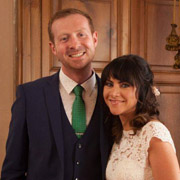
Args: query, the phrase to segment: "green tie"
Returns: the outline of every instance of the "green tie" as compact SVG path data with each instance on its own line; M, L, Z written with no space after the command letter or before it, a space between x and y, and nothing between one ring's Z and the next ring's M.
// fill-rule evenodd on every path
M83 88L79 85L78 85L73 89L74 95L75 93L75 98L72 108L72 126L75 131L76 134L79 139L82 136L85 131L86 127L86 119L85 106L84 102L82 98L82 94Z

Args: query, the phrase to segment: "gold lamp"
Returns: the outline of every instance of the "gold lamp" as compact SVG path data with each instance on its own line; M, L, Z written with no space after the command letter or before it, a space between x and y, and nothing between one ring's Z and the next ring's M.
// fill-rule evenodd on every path
M169 51L177 51L179 52L175 55L174 59L175 61L175 65L174 63L173 68L178 69L180 69L180 38L177 34L176 32L177 24L175 24L176 7L176 0L174 0L173 13L173 23L171 25L172 29L170 34L166 39L167 45L166 43L165 49ZM179 2L179 8L180 6L180 0Z

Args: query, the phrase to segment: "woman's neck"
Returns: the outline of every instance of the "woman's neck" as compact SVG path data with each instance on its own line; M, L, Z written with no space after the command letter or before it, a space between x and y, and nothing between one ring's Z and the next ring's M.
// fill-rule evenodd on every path
M123 127L124 128L122 129L127 131L128 130L132 130L132 127L130 126L130 122L134 117L134 115L129 115L131 114L124 116L125 115L121 115L119 116Z

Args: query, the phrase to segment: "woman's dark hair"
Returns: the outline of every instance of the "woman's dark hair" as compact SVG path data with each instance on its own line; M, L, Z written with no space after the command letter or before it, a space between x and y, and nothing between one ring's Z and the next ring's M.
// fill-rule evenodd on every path
M130 121L130 125L133 129L134 130L134 134L136 134L137 130L141 129L145 124L154 118L158 119L159 114L158 105L152 86L153 86L153 79L154 77L152 72L147 62L142 58L136 55L135 55L129 54L131 55L127 55L119 57L110 62L104 69L102 73L101 79L102 85L102 92L105 85L106 81L110 79L111 77L120 81L121 82L127 82L131 85L136 87L137 89L136 95L138 101L136 107L136 111L135 113L136 115L134 119ZM116 143L118 143L122 135L122 131L123 129L119 116L112 115L109 110L103 99L104 109L108 114L106 118L108 126L110 124L112 125L110 125L112 136L113 136Z

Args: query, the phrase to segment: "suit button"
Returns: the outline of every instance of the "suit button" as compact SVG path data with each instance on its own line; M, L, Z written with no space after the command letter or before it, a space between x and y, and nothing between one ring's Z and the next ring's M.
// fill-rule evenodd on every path
M82 145L80 144L78 144L78 148L81 149L82 147Z
M78 165L81 163L78 161L75 163Z
M75 180L79 180L79 178L75 178Z

